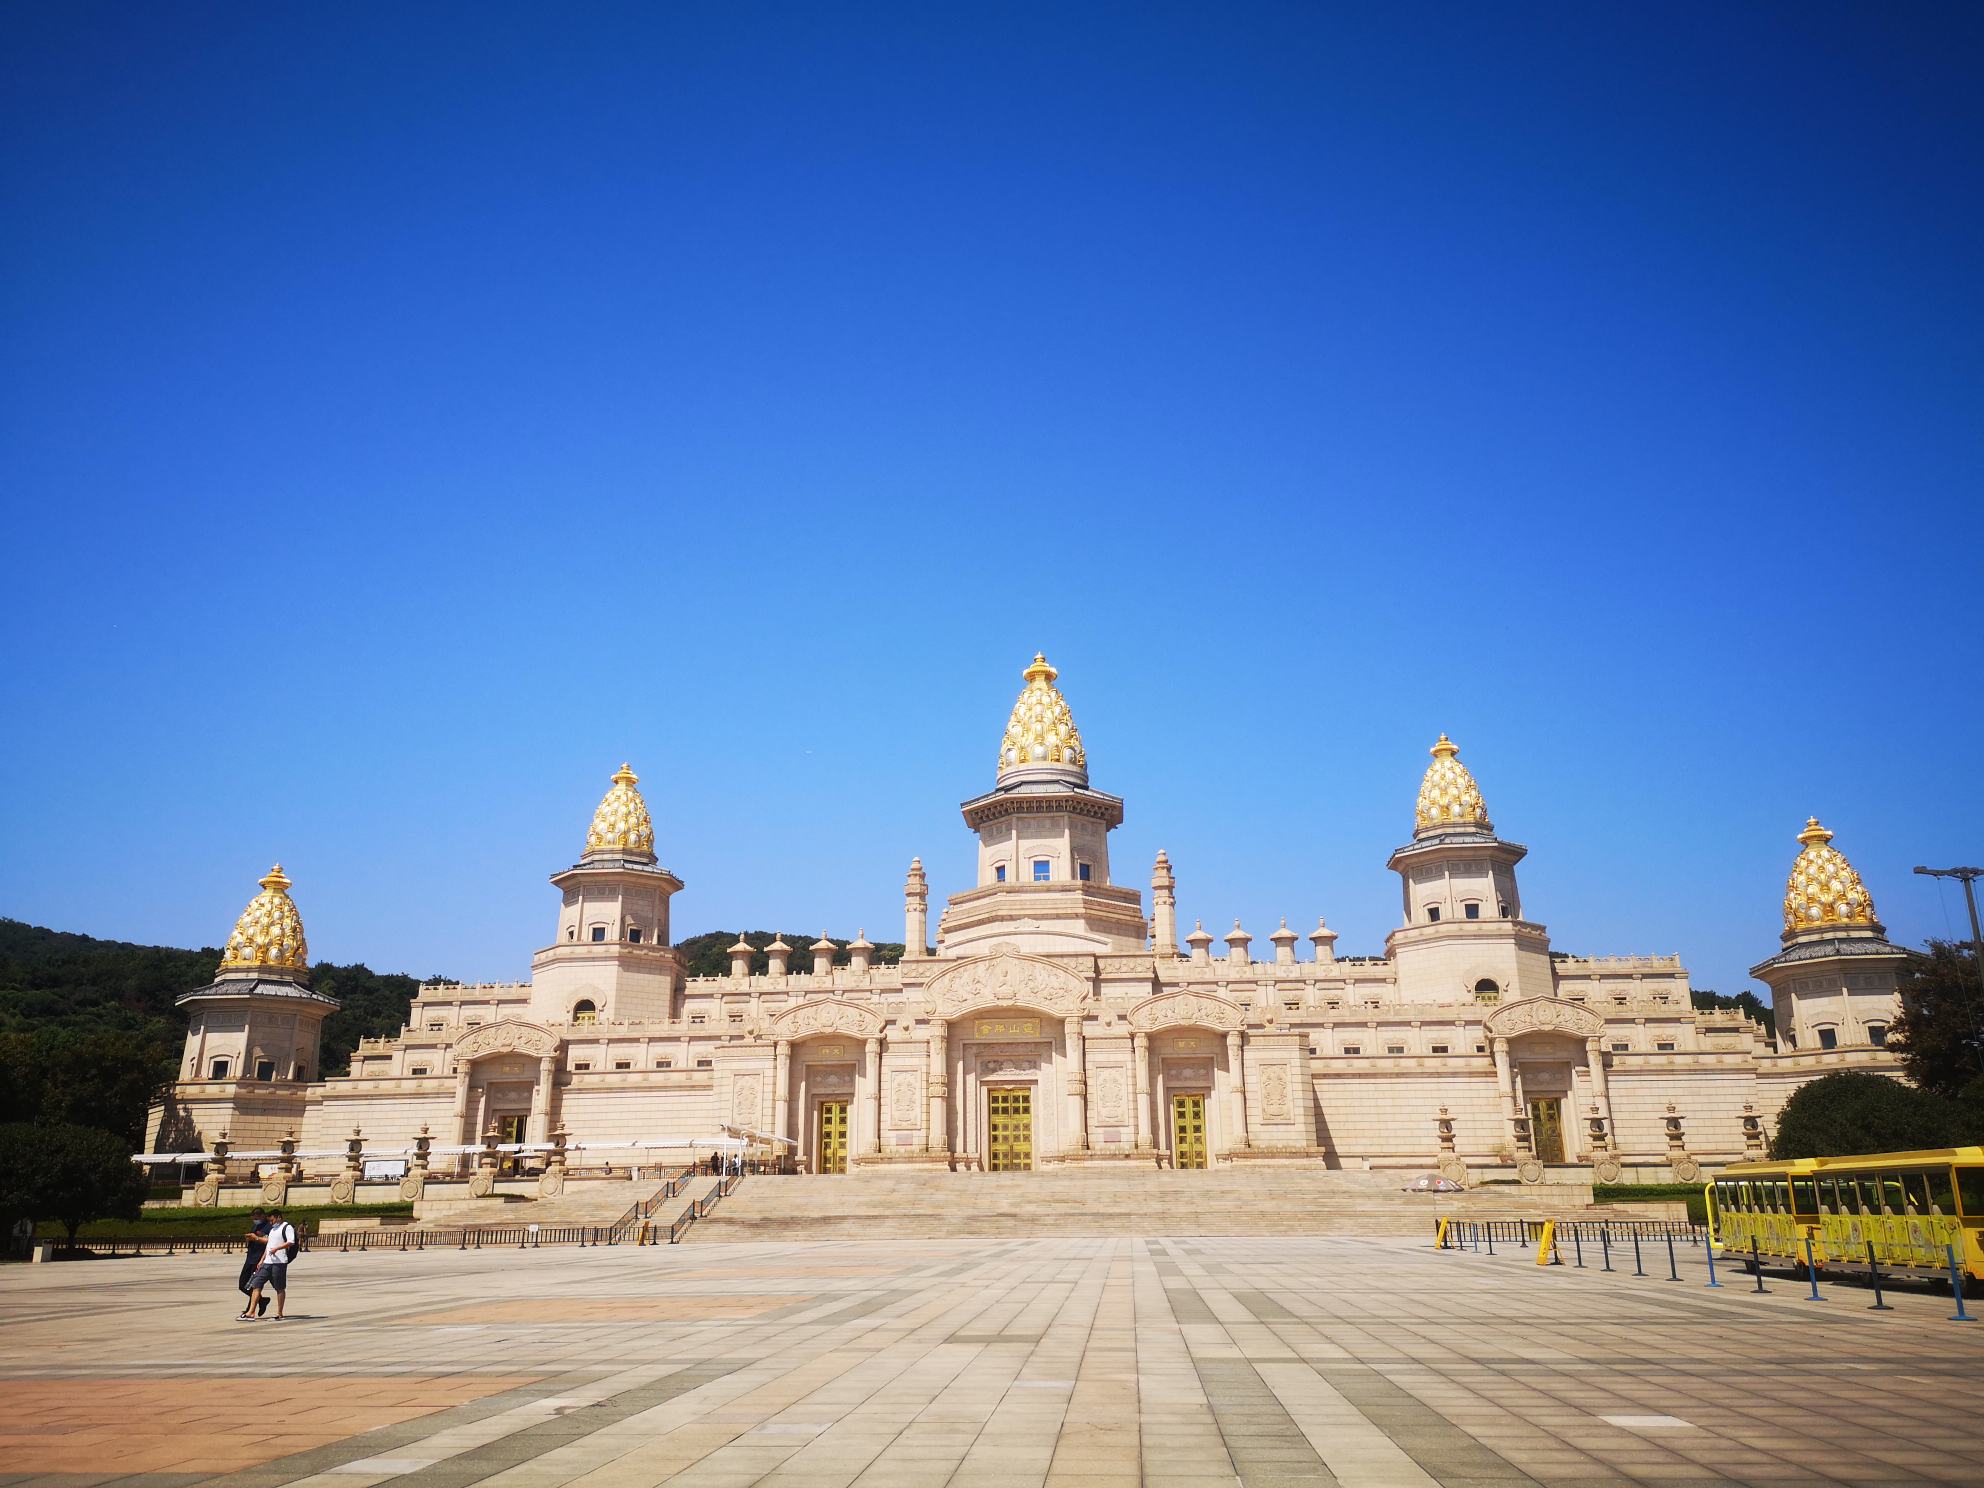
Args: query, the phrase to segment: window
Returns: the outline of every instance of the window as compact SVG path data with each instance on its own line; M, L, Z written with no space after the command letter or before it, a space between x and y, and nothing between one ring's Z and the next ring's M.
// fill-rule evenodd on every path
M1656 1041L1655 1048L1657 1052L1675 1052L1677 1047L1675 1042L1671 1040L1666 1040L1662 1041Z
M1445 1055L1451 1052L1449 1044L1432 1044L1430 1052L1435 1055Z
M483 1020L478 1017L470 1017L465 1020L465 1026L468 1028L475 1028L481 1026Z
M307 1072L305 1066L300 1063L296 1065L293 1076L294 1081L303 1082L307 1080Z
M568 940L576 940L576 927L568 927L567 934Z
M631 1070L632 1066L631 1060L617 1060L614 1064L614 1069L621 1071Z
M1867 1032L1869 1042L1876 1047L1884 1047L1888 1033L1887 1025L1880 1023L1873 1023L1868 1025Z
M1612 1052L1619 1053L1630 1052L1630 1044L1626 1042L1613 1042L1610 1046Z
M1509 906L1505 903L1500 903L1498 911L1501 918L1510 918L1510 913Z
M1301 1006L1301 1002L1299 998L1283 999L1283 1007L1285 1011L1294 1012L1300 1011Z
M594 925L591 931L591 940L596 943L604 942L606 935L606 927L602 925Z
M1091 881L1091 866L1087 863L1082 863L1078 865L1078 876L1081 882L1087 882Z
M1464 918L1471 920L1480 919L1480 906L1478 902L1469 901L1464 903L1463 908Z
M1966 1165L1956 1169L1957 1187L1963 1214L1967 1220L1984 1217L1984 1166Z
M1474 997L1477 1002L1490 1003L1499 1001L1501 988L1493 979L1483 978L1476 982L1473 989Z
M1361 1055L1361 1046L1356 1044L1345 1044L1342 1051L1346 1055Z
M272 1081L275 1077L275 1064L273 1060L265 1059L257 1061L256 1067L255 1078L260 1081Z
M1402 1055L1406 1053L1406 1047L1402 1044L1390 1044L1386 1046L1386 1053L1389 1055Z
M1034 882L1047 882L1050 877L1050 863L1046 860L1034 860L1032 864L1032 878Z
M430 1032L438 1032L444 1029L444 1021L440 1019L429 1019L426 1024L426 1030Z
M431 1071L429 1067L425 1065L416 1065L409 1068L408 1074L413 1077L421 1077L429 1075Z
M582 1060L575 1060L572 1067L575 1072L585 1072L592 1070L592 1065L590 1061Z
M1436 922L1440 920L1441 916L1440 906L1430 905L1425 908L1429 922Z
M631 925L628 929L628 939L630 943L640 944L642 940L642 931L640 927Z
M226 1079L229 1073L230 1061L225 1057L215 1059L211 1062L209 1078L217 1080Z
M1002 863L995 866L994 872L995 876L995 882L1005 882L1007 878L1007 874L1006 865Z
M654 1065L655 1069L671 1069L673 1066L672 1058L656 1058Z
M708 1058L696 1059L696 1067L700 1069L708 1069L714 1067L714 1060Z
M1837 1047L1837 1029L1828 1026L1817 1029L1819 1045L1821 1049L1833 1049Z
M1477 1043L1474 1047L1475 1054L1482 1054L1487 1052L1487 1047L1485 1043Z
M695 1026L704 1025L707 1021L706 1015L702 1014L692 1014L689 1019L690 1025Z
M598 1020L596 1004L591 999L582 999L574 1005L571 1022L576 1025L589 1025L596 1024Z

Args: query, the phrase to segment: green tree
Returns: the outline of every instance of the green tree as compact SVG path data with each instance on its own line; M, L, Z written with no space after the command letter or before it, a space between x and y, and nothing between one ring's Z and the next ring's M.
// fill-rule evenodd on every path
M1795 1091L1783 1109L1771 1150L1773 1159L1843 1156L1934 1148L1957 1144L1965 1133L1962 1115L1953 1101L1882 1075L1863 1072L1840 1072L1816 1079Z
M1953 1097L1984 1075L1984 991L1980 987L1974 954L1968 946L1946 941L1930 940L1925 953L1915 953L1900 981L1902 1012L1889 1032L1888 1047L1898 1052L1911 1079L1926 1090Z
M97 1128L70 1124L23 1126L6 1126L0 1149L9 1171L4 1202L37 1219L52 1218L64 1226L70 1246L82 1224L101 1218L136 1219L147 1190L146 1175L131 1159L131 1145L116 1134Z

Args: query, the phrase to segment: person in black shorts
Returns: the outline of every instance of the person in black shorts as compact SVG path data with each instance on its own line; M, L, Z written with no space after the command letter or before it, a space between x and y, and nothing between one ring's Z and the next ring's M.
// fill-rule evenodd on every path
M274 1290L276 1309L273 1320L283 1320L286 1301L286 1275L289 1263L296 1251L298 1242L295 1228L285 1221L280 1208L272 1208L268 1216L269 1225L262 1262L249 1279L250 1293L248 1306L238 1316L238 1320L250 1321L258 1319L266 1308L265 1287Z
M251 1211L250 1227L245 1233L245 1257L238 1278L238 1289L245 1298L249 1295L251 1278L262 1262L270 1223L263 1208L258 1206ZM262 1308L266 1310L267 1302L263 1301Z

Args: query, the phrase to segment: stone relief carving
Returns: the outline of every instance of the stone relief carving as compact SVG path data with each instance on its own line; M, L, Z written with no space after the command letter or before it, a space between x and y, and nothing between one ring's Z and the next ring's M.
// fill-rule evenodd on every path
M1531 997L1498 1007L1485 1018L1484 1025L1488 1035L1505 1037L1530 1032L1557 1032L1580 1038L1596 1037L1604 1030L1603 1016L1588 1008L1553 997Z
M935 975L925 990L945 1017L953 1017L980 1008L1011 1006L1031 1007L1064 1014L1079 1010L1088 999L1089 987L1082 978L1050 962L1009 953L972 959Z
M541 1058L555 1053L559 1045L558 1037L545 1028L508 1019L466 1032L453 1046L454 1056L459 1063L495 1054L519 1054Z
M1263 1068L1261 1080L1263 1118L1270 1120L1284 1121L1290 1118L1290 1080L1287 1065L1274 1064Z
M1210 1063L1202 1061L1178 1062L1166 1060L1163 1067L1166 1080L1171 1084L1190 1083L1210 1083L1212 1072Z
M739 1074L732 1079L732 1120L734 1124L754 1127L760 1124L761 1114L761 1076L754 1074Z
M1239 1007L1226 999L1209 994L1192 992L1172 992L1159 994L1141 1001L1130 1009L1129 1021L1133 1031L1149 1033L1172 1027L1189 1026L1207 1027L1221 1031L1231 1031L1242 1027L1243 1016Z
M770 1020L773 1038L792 1040L819 1033L841 1033L864 1039L881 1036L885 1025L880 1015L860 1005L835 999L816 999L785 1010Z
M892 1074L890 1082L890 1125L903 1128L919 1128L922 1124L922 1103L921 1076L917 1071L899 1070Z
M854 1074L852 1068L840 1067L809 1067L806 1076L809 1089L817 1093L835 1093L852 1090L854 1086Z
M1104 1123L1118 1123L1126 1121L1126 1072L1119 1067L1104 1067L1093 1073L1097 1120Z
M979 1070L981 1079L1007 1075L1038 1075L1039 1061L1034 1058L1000 1057L981 1060Z

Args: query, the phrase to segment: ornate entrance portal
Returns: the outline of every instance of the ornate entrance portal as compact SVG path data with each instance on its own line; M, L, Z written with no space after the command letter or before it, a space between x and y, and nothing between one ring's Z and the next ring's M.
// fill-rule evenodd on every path
M824 1174L843 1174L847 1172L849 1103L844 1100L819 1101L817 1108L817 1172Z
M1032 1090L1026 1087L994 1088L988 1091L988 1124L987 1171L1025 1171L1033 1168Z
M1534 1099L1529 1102L1532 1136L1537 1160L1546 1164L1561 1164L1564 1160L1561 1099Z
M1208 1167L1208 1150L1206 1126L1205 1096L1201 1094L1181 1094L1173 1096L1171 1104L1173 1165L1180 1169L1204 1169Z

